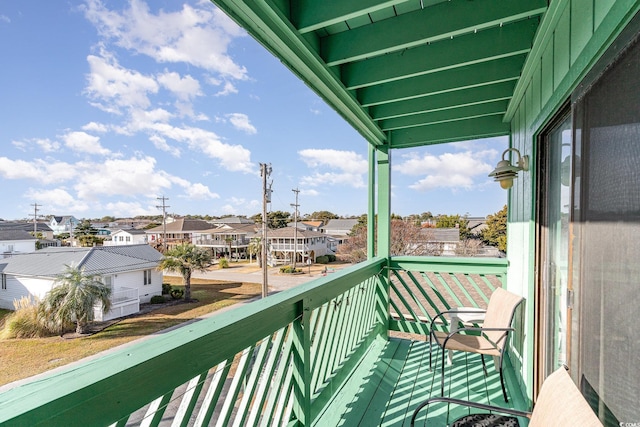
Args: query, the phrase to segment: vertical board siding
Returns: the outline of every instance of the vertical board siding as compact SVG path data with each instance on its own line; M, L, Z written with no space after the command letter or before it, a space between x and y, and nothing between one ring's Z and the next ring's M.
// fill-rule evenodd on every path
M570 7L568 2L562 13L554 34L554 90L558 88L559 84L563 80L569 69L570 61L570 47L571 43L570 34L571 23L570 18Z
M570 33L571 37L571 59L570 63L573 65L576 60L582 52L582 51L593 34L594 22L593 24L594 13L592 1L582 1L573 0L571 7L571 29Z

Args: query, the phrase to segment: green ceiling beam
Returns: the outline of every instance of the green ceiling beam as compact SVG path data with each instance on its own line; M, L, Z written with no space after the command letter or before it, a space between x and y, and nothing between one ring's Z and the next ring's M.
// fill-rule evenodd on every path
M400 102L377 105L369 108L369 113L374 120L383 120L423 113L473 105L500 100L507 100L511 98L516 82L512 80L495 84L476 87L417 98Z
M292 12L291 14L292 22L301 34L317 30L325 27L352 19L387 8L392 8L393 6L407 0L300 0L292 2Z
M379 123L380 127L384 131L435 124L493 115L504 115L507 109L508 101L502 100L450 109L418 114L380 121Z
M513 80L518 79L526 55L519 55L489 62L485 62L464 67L387 83L376 86L368 87L357 90L357 97L363 106L369 106L412 99L451 91Z
M531 19L462 36L449 40L444 40L431 44L343 65L341 72L342 80L348 90L417 76L515 55L526 53L531 50L531 43L537 27L537 19Z
M508 135L510 130L510 124L502 122L502 115L490 116L444 123L403 129L390 131L391 148L406 148L450 142L462 141L481 138Z
M247 31L266 48L277 57L295 74L307 84L363 136L366 140L375 145L385 144L387 137L368 116L351 93L345 90L342 84L333 72L324 65L307 39L300 36L297 31L279 9L270 7L269 3L264 1L230 0L213 0L216 5Z
M327 65L332 66L415 47L426 43L457 36L538 15L544 12L548 6L546 0L503 0L499 2L492 0L455 0L442 3L365 26L325 37L321 41L321 55Z

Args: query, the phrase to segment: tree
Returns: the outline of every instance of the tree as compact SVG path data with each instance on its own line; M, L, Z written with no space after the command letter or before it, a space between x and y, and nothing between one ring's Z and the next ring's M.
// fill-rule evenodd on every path
M191 301L191 276L194 270L204 272L211 264L211 253L207 250L196 246L190 243L182 243L166 251L163 258L158 267L159 270L167 270L179 273L182 277L182 283L185 289L185 301Z
M494 246L506 253L506 241L507 219L507 204L502 209L492 215L487 215L486 227L482 232L482 240L488 245Z
M390 256L407 255L416 255L429 256L440 255L442 251L441 245L433 241L433 231L421 228L411 221L407 221L399 219L391 219L391 231ZM366 260L367 254L367 216L363 214L348 236L350 238L338 248L338 254L345 259L351 262L360 262Z
M75 236L90 235L94 235L98 233L98 230L92 226L91 222L88 220L84 220L79 224L77 225L74 231Z
M248 249L250 255L255 255L257 259L259 267L261 268L262 266L262 238L260 237L256 237L252 238L249 244Z
M436 228L459 228L460 238L464 240L470 237L471 233L468 227L469 223L466 215L462 216L458 214L454 215L438 215L436 218Z
M324 210L326 211L316 211L306 216L308 219L313 220L321 220L322 222L326 224L329 220L333 219L337 219L340 217L339 216L331 212Z
M272 212L268 212L267 216L268 220L267 226L271 229L274 229L287 227L287 224L291 221L291 217L290 213L282 211L274 211ZM260 224L262 223L262 214L259 213L252 216L251 218L255 223Z
M56 330L62 330L65 324L75 321L77 334L84 334L88 323L94 319L94 306L100 304L103 311L108 312L111 308L111 287L102 283L99 276L85 273L84 269L66 265L65 271L55 279L53 288L46 294L40 306L39 312L44 321Z

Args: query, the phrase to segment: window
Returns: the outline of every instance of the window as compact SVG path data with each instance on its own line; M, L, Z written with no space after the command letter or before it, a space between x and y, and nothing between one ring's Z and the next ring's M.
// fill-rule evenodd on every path
M1 288L2 290L6 290L7 289L7 285L6 274L2 273L1 275L0 273Z
M144 280L143 284L146 285L150 285L151 283L151 269L147 269L149 270L144 270Z

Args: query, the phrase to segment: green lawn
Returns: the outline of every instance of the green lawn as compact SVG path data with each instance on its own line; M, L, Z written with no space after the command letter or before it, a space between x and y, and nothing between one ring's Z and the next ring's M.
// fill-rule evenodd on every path
M0 340L0 385L38 374L159 331L179 324L241 301L260 295L261 288L260 284L216 281L197 279L192 279L192 298L199 300L193 303L185 303L163 307L143 315L125 319L91 336L72 339L67 339L59 336L46 338L26 339L12 339ZM164 281L178 287L181 282L181 278L165 276ZM5 317L10 312L6 310L0 310L0 325Z

